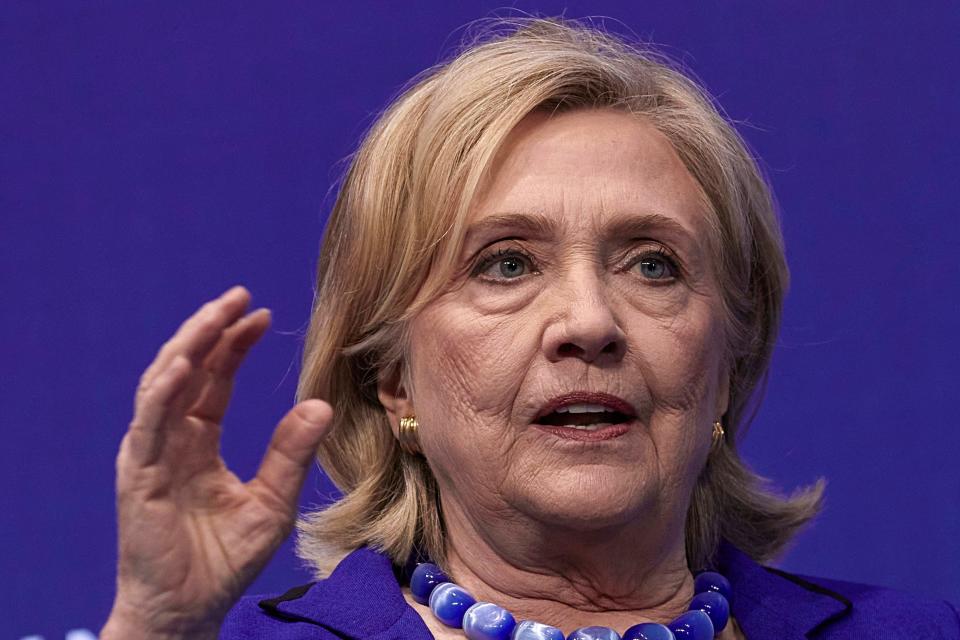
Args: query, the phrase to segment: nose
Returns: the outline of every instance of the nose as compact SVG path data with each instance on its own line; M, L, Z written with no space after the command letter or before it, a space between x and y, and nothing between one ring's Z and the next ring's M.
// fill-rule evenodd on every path
M544 331L543 347L548 360L555 362L568 358L577 358L589 363L616 362L623 358L626 350L626 337L608 300L601 281L595 276L580 279L557 293L557 303L561 311Z

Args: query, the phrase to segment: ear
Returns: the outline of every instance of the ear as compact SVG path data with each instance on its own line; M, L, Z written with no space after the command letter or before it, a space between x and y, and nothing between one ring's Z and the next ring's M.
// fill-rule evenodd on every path
M386 411L393 432L396 437L399 432L399 422L401 418L416 415L410 398L402 383L401 364L378 373L377 386L377 393L379 401Z

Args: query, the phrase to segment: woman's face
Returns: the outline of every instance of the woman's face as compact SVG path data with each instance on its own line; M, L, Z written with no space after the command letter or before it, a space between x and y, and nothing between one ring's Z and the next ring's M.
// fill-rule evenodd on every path
M658 514L662 526L682 527L693 485L709 453L712 423L726 411L728 381L722 359L722 335L718 289L706 242L707 222L703 195L667 140L645 120L612 110L583 110L552 115L530 114L511 134L472 213L457 275L446 293L431 303L414 321L411 348L412 394L407 409L418 417L421 447L439 482L444 507L479 517L523 515L544 524L581 530L620 525Z

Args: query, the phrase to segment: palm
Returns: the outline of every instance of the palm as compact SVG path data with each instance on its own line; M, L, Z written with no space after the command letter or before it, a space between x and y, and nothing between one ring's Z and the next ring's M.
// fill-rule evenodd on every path
M170 454L179 464L158 466L155 473L131 478L128 486L121 488L122 502L121 525L126 554L138 558L135 574L139 581L150 581L155 594L182 611L196 608L198 614L208 610L225 610L244 587L251 569L256 573L261 557L265 560L287 532L287 513L266 505L231 472L227 470L218 455L187 450ZM189 426L208 430L201 420Z
M134 420L124 438L117 462L117 481L120 552L117 602L159 630L188 630L215 629L226 612L263 567L293 526L297 496L312 454L330 419L329 406L313 400L298 405L279 425L256 478L244 483L228 470L219 454L220 424L232 390L233 376L245 353L267 329L269 314L259 311L238 319L246 308L248 293L229 292L188 320L162 350L141 381Z

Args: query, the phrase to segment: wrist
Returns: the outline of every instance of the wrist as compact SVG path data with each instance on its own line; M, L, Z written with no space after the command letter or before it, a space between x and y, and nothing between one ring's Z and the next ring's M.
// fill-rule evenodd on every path
M218 640L220 624L188 625L174 621L160 622L143 613L145 609L115 602L107 621L98 636L99 640L127 640L134 638L146 640Z

